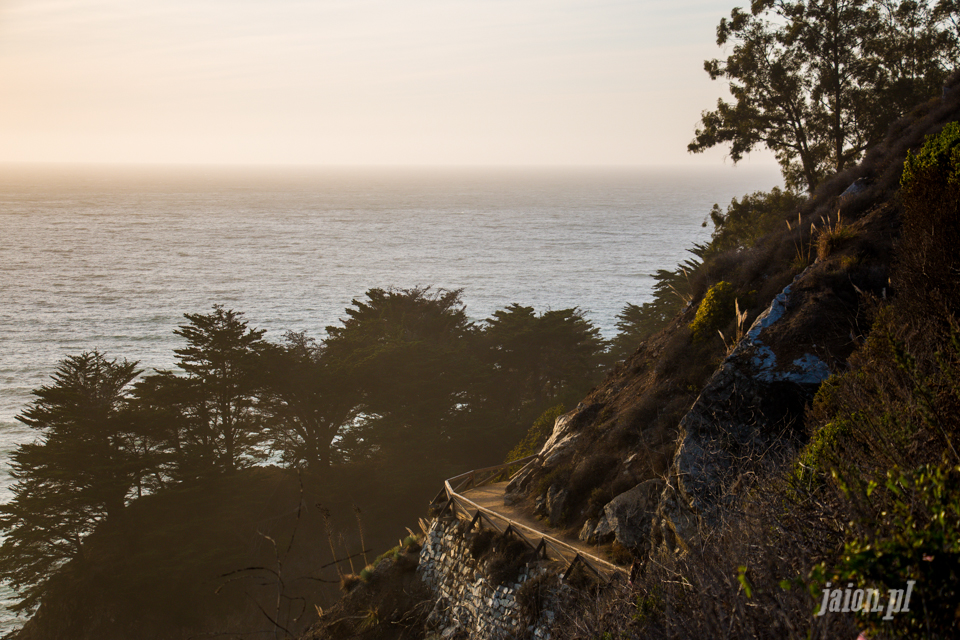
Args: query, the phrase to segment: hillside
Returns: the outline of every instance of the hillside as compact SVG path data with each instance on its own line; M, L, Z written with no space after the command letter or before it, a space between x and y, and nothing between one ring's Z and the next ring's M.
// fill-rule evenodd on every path
M756 194L715 217L714 241L695 250L703 262L687 274L684 305L665 327L645 340L570 412L558 417L536 464L511 482L511 502L524 505L549 528L594 544L612 544L622 564L635 568L632 584L551 586L543 597L562 601L550 638L775 637L915 637L953 637L957 632L960 514L960 459L955 448L960 402L960 328L957 323L960 278L958 200L960 131L923 144L960 117L960 75L953 74L940 97L921 106L892 126L886 138L868 152L863 162L823 182L811 196L786 206L780 193ZM409 621L403 629L373 620L332 632L324 620L360 617L383 597L384 584L403 584L413 565L399 560L376 570L384 576L377 587L362 583L322 619L309 638L471 637L479 631L454 625L441 628L425 616L432 606L421 597L394 600L394 618ZM857 616L848 613L852 590L895 594L910 585L913 607ZM480 553L476 570L490 565Z

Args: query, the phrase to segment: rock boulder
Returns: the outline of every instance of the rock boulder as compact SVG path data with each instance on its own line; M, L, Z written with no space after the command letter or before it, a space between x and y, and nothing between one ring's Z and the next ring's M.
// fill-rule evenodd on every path
M619 495L605 506L603 516L593 530L592 538L599 543L607 542L615 538L617 542L629 549L643 549L648 545L650 530L664 486L663 479L652 479L643 482L631 489Z

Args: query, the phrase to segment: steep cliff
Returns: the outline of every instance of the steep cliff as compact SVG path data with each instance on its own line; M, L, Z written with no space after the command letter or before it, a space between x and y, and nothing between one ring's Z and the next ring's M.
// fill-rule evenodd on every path
M723 502L734 499L747 474L778 466L807 441L803 414L823 380L848 368L850 356L868 333L876 302L894 294L889 283L900 222L899 180L908 148L918 149L924 138L960 115L958 92L945 90L944 99L932 101L901 122L861 165L829 180L797 211L785 212L783 228L763 238L753 247L711 256L693 277L698 294L666 329L646 341L573 411L560 417L542 450L540 464L515 482L511 489L544 506L551 494L566 496L563 510L542 511L555 526L582 531L583 539L603 538L607 508L642 484L659 478L665 481L650 534L639 537L616 526L618 540L640 555L661 544L676 550L696 540L701 529L721 522ZM717 334L697 339L690 328L710 288L719 282L730 282L743 318L730 318L720 326L723 336L743 334L734 345Z
M812 617L816 607L803 590L786 593L791 584L819 590L832 579L863 585L870 579L890 589L925 574L926 563L951 548L935 540L955 537L950 519L930 520L932 512L955 513L954 502L932 505L915 483L933 473L939 487L952 486L955 430L957 330L955 300L957 287L956 208L948 170L929 171L924 186L913 189L909 201L900 191L906 157L960 116L960 93L956 74L940 99L928 102L899 123L862 164L829 180L796 211L785 212L783 227L750 247L709 255L693 278L696 295L666 329L646 341L572 412L559 418L536 466L513 483L514 501L529 500L549 522L595 544L613 539L631 553L644 576L629 594L610 599L603 615L587 604L576 615L593 631L612 628L609 617L633 618L638 637L721 633L751 637L768 632L792 635L850 633L866 627L881 636L898 637L920 621L877 624L850 616ZM722 294L738 299L715 337L697 330L704 309ZM926 607L937 601L948 620L957 603L949 577L929 576ZM950 158L950 141L930 141L915 164L928 167L931 154ZM927 521L936 533L901 542L896 529ZM644 598L653 598L658 621L635 623ZM762 566L767 587L751 587L750 566ZM763 633L755 626L762 615L765 607L770 620ZM885 482L893 489L882 496L872 488ZM929 627L937 616L930 609L921 617ZM777 545L797 545L793 552L772 550ZM838 381L818 394L827 379ZM675 607L693 606L685 615Z
M900 637L912 622L882 625L850 616L814 616L814 593L830 580L889 582L913 575L910 562L932 562L938 553L954 562L959 556L946 541L934 553L919 536L913 552L878 560L868 544L908 544L882 537L896 526L884 520L889 512L909 513L910 523L928 522L916 505L924 503L923 482L952 483L956 408L960 398L954 375L960 372L960 342L954 292L960 279L956 247L936 237L957 227L956 202L904 200L900 181L907 153L960 117L960 76L954 75L940 99L930 101L899 122L861 164L827 181L797 209L782 212L782 227L748 247L704 253L703 265L689 276L693 294L667 328L648 338L572 411L558 417L537 461L507 486L507 501L536 513L544 527L591 544L610 545L625 566L633 562L632 584L617 583L603 592L591 587L550 592L560 604L553 625L521 625L510 617L516 596L480 598L465 584L482 578L461 555L465 539L444 531L431 538L420 559L433 594L424 607L448 613L421 628L422 635L485 634L490 637L522 637L550 633L555 638L608 637L834 637L870 627L877 637ZM953 612L958 600L948 575L929 577L923 605ZM921 481L903 480L926 464L949 465L936 472L921 471ZM948 502L941 513L960 516L960 503ZM946 212L924 219L929 201ZM896 498L905 492L913 496L906 507ZM876 491L885 476L891 493ZM875 572L890 561L886 577Z

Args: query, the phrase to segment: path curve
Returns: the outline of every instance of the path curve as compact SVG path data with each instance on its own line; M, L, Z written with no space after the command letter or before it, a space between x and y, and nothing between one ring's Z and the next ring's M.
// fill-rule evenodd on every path
M500 532L510 531L524 540L539 553L565 560L569 566L563 574L566 578L578 563L582 563L603 579L609 581L627 575L627 568L612 563L603 551L556 531L544 531L543 523L518 506L506 504L504 499L506 487L509 481L491 483L507 469L523 463L528 463L511 477L515 477L535 462L539 456L530 456L521 460L494 467L470 471L445 481L444 489L432 503L439 506L438 500L444 500L440 515L450 508L455 516L473 521L484 520Z
M464 491L462 495L480 506L500 514L508 519L522 524L542 534L547 534L562 541L567 545L573 547L583 555L589 557L596 557L614 565L610 558L603 551L595 546L589 545L580 540L563 534L552 529L547 532L543 531L545 523L539 520L519 505L510 505L505 502L505 489L508 481L490 484ZM572 561L572 551L568 559Z

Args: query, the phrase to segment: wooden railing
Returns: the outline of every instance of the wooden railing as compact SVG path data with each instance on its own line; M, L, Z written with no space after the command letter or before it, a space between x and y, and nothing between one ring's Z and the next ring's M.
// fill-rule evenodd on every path
M482 486L503 476L504 471L523 463L521 468L507 478L511 480L527 470L540 456L534 455L504 464L470 471L446 480L444 486L431 503L432 507L440 508L437 517L441 517L449 510L454 516L470 521L466 531L485 520L490 527L504 535L514 535L525 543L533 550L535 557L549 558L552 552L554 559L569 562L562 576L565 581L577 565L581 564L607 583L619 576L627 576L627 570L586 552L564 541L484 507L463 496L461 492Z

